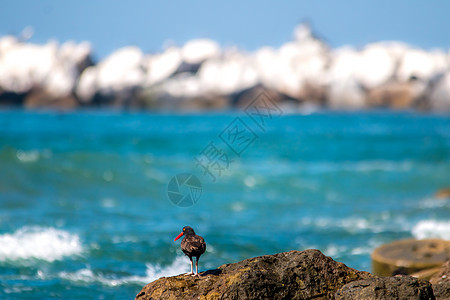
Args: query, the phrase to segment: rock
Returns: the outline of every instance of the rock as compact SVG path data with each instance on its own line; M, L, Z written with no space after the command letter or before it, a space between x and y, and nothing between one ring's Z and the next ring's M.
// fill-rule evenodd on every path
M167 94L175 98L191 98L204 96L206 94L200 81L197 76L192 75L187 73L181 73L166 80L162 83L156 86L154 89L158 94Z
M409 276L396 276L392 277L375 278L353 281L345 285L335 293L335 299L359 299L363 300L380 299L435 299L431 285L428 281L419 279Z
M18 93L25 93L29 91L34 87L43 87L46 79L51 72L53 67L57 61L57 43L50 43L43 45L17 43L11 46L7 51L3 52L0 58L0 87L6 91Z
M235 49L232 49L223 54L220 58L210 59L203 63L198 71L197 75L199 78L200 84L205 92L214 94L225 95L229 95L257 85L259 81L259 76L253 61L245 54L240 52Z
M332 298L335 292L347 283L352 281L371 278L373 275L350 268L341 263L337 262L326 256L319 251L310 249L303 251L293 251L271 255L267 255L244 260L238 263L222 265L217 269L203 272L199 278L181 275L167 278L163 277L145 286L135 298L140 300L159 299L314 299L327 299Z
M43 88L41 89L46 90L49 95L54 98L60 98L65 97L71 95L75 85L78 74L75 65L68 66L59 61L54 64L50 73L48 74L43 83L42 86L36 86Z
M63 43L60 48L58 54L62 61L67 62L67 61L76 66L78 74L81 74L83 70L92 65L93 63L91 55L92 51L92 47L91 47L90 43L85 41L78 44L72 41L68 41Z
M351 78L347 80L337 80L332 83L328 88L326 98L326 102L329 107L333 109L348 109L352 110L361 109L365 108L367 106L366 99L366 95L364 89L355 79Z
M16 107L14 106L19 107L23 105L27 93L21 93L7 92L3 91L0 87L0 108Z
M181 54L182 62L177 69L174 74L190 73L193 74L197 73L202 63L206 61L214 58L218 58L221 54L221 50L219 45L215 42L211 40L207 39L195 39L187 42L181 49Z
M69 41L61 44L51 41L41 46L25 41L30 34L25 30L22 38L6 36L0 38L0 101L2 105L23 105L29 107L61 105L65 107L86 106L104 106L151 108L171 107L176 109L207 108L229 108L231 103L226 101L248 90L262 86L282 96L285 107L328 107L332 109L364 109L372 107L430 110L441 112L450 112L450 54L439 50L424 51L398 42L385 42L371 43L360 49L349 47L330 49L326 43L315 35L307 24L303 23L294 29L293 39L283 44L279 48L263 47L250 54L237 48L223 49L215 41L208 39L196 39L186 42L182 47L170 46L161 53L144 55L139 48L130 46L117 50L94 66L91 56L92 49L88 42L76 43ZM41 91L49 95L50 99L43 99Z
M335 109L358 109L366 107L366 97L364 88L361 83L358 82L355 75L355 71L360 63L357 51L350 47L343 47L332 52L330 66L326 74L327 90L327 105Z
M250 58L255 64L260 83L269 89L274 90L291 98L299 100L321 102L324 94L325 80L325 74L329 59L329 48L325 43L313 35L310 28L305 24L301 24L294 29L294 41L283 44L280 48L276 50L269 47L264 47L254 53Z
M325 85L324 77L328 61L328 49L326 45L315 40L305 40L307 41L287 43L279 49L278 54L279 74L275 74L273 81L277 83L275 87L278 92L288 95L290 97L303 100L316 100L315 95L308 92L311 90L321 90Z
M8 51L13 47L19 43L19 41L16 37L7 35L9 36L0 37L0 55L1 57L2 53L6 53Z
M415 83L411 82L390 82L388 83L374 88L368 92L367 99L367 104L371 107L382 107L398 109L406 109L412 107L419 95L417 95L415 87Z
M418 272L412 273L410 276L421 279L430 280L431 277L440 271L440 267L436 267L436 268L425 269Z
M450 260L443 264L440 269L436 274L431 277L430 282L431 282L433 286L433 290L436 297L436 299L450 299Z
M401 57L398 70L396 76L400 82L407 82L413 77L426 81L429 81L434 75L445 72L449 67L445 53L438 51L433 51L427 52L423 50L417 49L408 49Z
M141 92L139 97L144 104L149 108L158 109L181 110L193 111L198 110L212 109L215 110L229 108L230 102L228 97L208 92L204 90L204 87L197 76L187 73L181 73L176 75L175 75L161 83L154 86L149 87Z
M78 83L76 87L76 94L81 103L88 103L93 100L94 96L97 92L97 82L96 84L97 76L97 70L95 66L90 66L85 69L82 73L79 79Z
M271 47L266 46L259 49L256 52L252 54L256 69L260 77L260 82L269 88L274 88L277 84L274 82L275 76L278 76L278 71L276 70L278 66L276 62L277 54L276 50Z
M367 45L360 52L350 47L344 47L334 50L331 54L329 70L326 74L328 90L328 104L333 108L347 108L354 109L377 106L400 108L410 107L416 96L416 86L411 84L404 84L395 80L396 71L399 59L407 50L407 46L399 43L391 43L381 42Z
M165 94L156 96L156 99L151 99L145 98L143 101L147 108L150 108L156 110L169 110L167 111L179 110L191 112L209 110L221 110L225 109L229 107L229 98L224 96L216 95L202 95L188 98L184 97L175 97Z
M189 41L183 46L181 50L181 54L183 61L189 64L199 64L205 61L205 60L214 58L219 56L221 52L220 46L215 42L211 40L207 39L195 39L190 41Z
M236 107L242 110L246 110L251 106L255 105L259 107L259 112L252 110L249 111L249 113L259 113L260 115L264 115L268 118L273 118L278 117L283 114L280 107L283 99L283 95L279 94L277 91L268 89L260 85L259 85L246 90L234 95L232 102L233 107Z
M441 77L439 79L435 84L433 88L428 97L428 100L431 111L432 110L440 112L450 111L450 99L448 95L450 94L450 70Z
M435 296L437 300L446 300L450 299L450 283L446 282L441 284L433 285L433 291Z
M52 93L46 91L40 88L35 88L30 91L25 97L23 105L26 108L32 109L41 108L47 108L67 110L73 109L77 108L79 104L73 95L69 94L64 95L57 97Z
M24 103L26 107L53 107L55 103L56 107L73 108L77 106L77 102L73 95L74 87L79 75L81 68L90 61L90 53L91 49L89 44L85 42L78 44L68 42L59 47L56 42L50 42L44 45L39 45L28 43L22 43L12 38L1 39L0 46L0 88L8 93L14 93L18 95L25 95L25 99L21 97L21 103ZM44 100L44 94L49 98Z
M332 51L330 58L330 66L326 74L328 90L327 103L333 108L346 108L385 107L398 109L413 108L423 109L429 107L427 98L430 88L430 84L437 75L448 70L449 65L443 52L436 51L430 52L410 48L406 45L399 43L391 43L381 42L367 45L363 50L359 51L349 47L345 47ZM446 101L446 84L442 83L444 92L438 92L435 98L441 107ZM447 106L446 110L450 110Z
M446 198L450 198L450 188L443 188L445 189L441 189L437 191L436 190L435 197L435 198L442 199Z
M76 90L76 94L82 102L87 103L94 100L94 96L98 95L102 98L101 102L109 102L114 105L118 103L124 103L129 100L131 101L134 95L134 91L145 83L146 76L145 71L143 66L144 62L144 56L140 49L136 47L125 47L114 52L97 65L89 67L81 74Z
M439 271L434 275L432 277L430 280L430 281L432 284L436 284L445 282L450 283L450 260L449 260L441 266Z
M159 83L168 78L176 72L179 68L182 63L182 59L181 50L176 47L170 47L162 53L154 55L146 56L144 64L147 70L145 86L150 86Z
M450 259L450 241L435 239L415 240L415 238L395 241L381 246L375 249L372 254L372 273L379 276L390 276L400 274L408 275L427 269L440 266L446 261Z
M391 52L389 45L382 43L374 43L366 46L363 50L358 53L358 62L355 66L354 72L356 80L366 88L369 89L375 88L391 80L395 72L397 66L397 62L395 56Z

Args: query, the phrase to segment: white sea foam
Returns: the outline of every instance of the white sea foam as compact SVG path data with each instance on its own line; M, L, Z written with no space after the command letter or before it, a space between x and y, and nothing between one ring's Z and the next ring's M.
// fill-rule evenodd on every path
M104 198L102 198L101 201L101 205L105 208L112 208L117 206L117 201L115 199L108 197Z
M231 204L231 209L235 212L240 212L244 210L245 210L245 205L241 202L235 202Z
M33 227L24 227L11 234L8 233L0 235L0 261L13 260L30 259L35 258L50 261L59 260L66 256L76 255L81 253L83 249L78 235L69 233L65 231L53 228Z
M419 203L419 207L427 209L428 208L437 208L450 206L450 199L437 199L433 197L429 197L424 199Z
M6 294L21 294L25 292L29 292L33 290L33 288L29 286L14 286L12 287L3 289Z
M185 257L180 256L175 259L171 265L164 267L157 265L146 264L146 274L142 276L135 275L115 278L112 276L106 276L105 274L95 273L89 268L85 268L74 272L60 272L57 277L74 282L85 282L90 283L95 282L110 286L118 286L131 283L146 284L161 277L173 276L179 274L189 272L189 260Z
M347 254L356 255L369 255L376 247L380 246L380 242L373 239L371 239L367 241L362 245L355 247L354 248L347 245L337 245L333 243L330 244L326 246L323 250L324 253L329 256L334 257L338 257L342 255L349 255Z
M358 163L352 164L345 164L345 168L349 170L354 170L360 172L384 171L389 171L387 172L394 171L398 172L405 171L409 171L412 167L412 163L408 161L402 161L398 162L394 161L378 160L372 161L363 161Z
M450 221L444 221L426 220L422 220L415 225L412 230L413 237L420 239L431 238L440 238L450 240Z
M166 277L176 275L190 271L190 264L188 258L184 256L178 256L172 264L166 267L162 267L158 265L154 266L150 264L146 264L147 269L146 270L146 280L152 281L164 276Z
M362 218L349 218L345 219L325 218L316 218L314 219L308 217L301 220L302 225L311 225L318 228L341 228L347 230L351 232L360 232L369 230L371 228L371 224L366 220Z
M374 247L372 246L360 246L362 247L358 247L351 249L351 252L349 252L353 255L367 255L369 254L373 251Z
M394 230L398 232L409 231L412 226L411 222L403 216L392 216L390 213L386 212L375 219L368 219L357 217L351 217L342 219L325 217L312 218L310 217L305 217L299 220L299 225L303 227L307 226L308 227L316 228L320 230L325 230L329 228L344 230L350 233L361 233L368 232L379 233L387 230L392 231Z
M16 153L16 157L22 162L26 163L33 162L37 161L39 158L39 152L36 150L32 150L28 151L18 150Z
M409 171L413 166L412 162L408 161L399 161L377 160L365 160L367 161L347 162L319 162L309 163L304 167L308 170L314 173L329 173L342 171L353 172L357 172L366 173L378 171L391 172L402 172Z
M255 177L251 176L247 176L246 178L245 176L244 183L246 186L251 188L255 186L256 182L256 181Z
M323 251L327 256L334 257L342 254L347 252L348 250L349 249L345 246L340 246L333 244L331 244L327 246Z
M35 162L42 158L47 159L51 158L52 156L52 151L49 149L36 150L36 149L32 150L28 150L26 151L20 149L16 151L16 156L19 161L23 163L30 163Z

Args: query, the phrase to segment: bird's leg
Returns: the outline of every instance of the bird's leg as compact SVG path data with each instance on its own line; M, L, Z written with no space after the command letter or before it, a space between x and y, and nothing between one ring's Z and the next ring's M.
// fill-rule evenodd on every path
M199 257L196 257L196 273L192 275L195 276L199 277L198 268L198 263Z
M198 271L198 263L199 257L197 257L196 260L196 271L195 275L198 276L199 276Z
M193 275L194 274L193 271L193 261L191 257L190 258L190 263L191 269L190 273L186 273L185 275Z

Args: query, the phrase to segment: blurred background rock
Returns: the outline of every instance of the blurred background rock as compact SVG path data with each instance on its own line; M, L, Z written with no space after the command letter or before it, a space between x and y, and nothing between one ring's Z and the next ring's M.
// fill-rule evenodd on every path
M193 39L180 46L170 46L160 53L149 54L134 46L128 46L117 50L99 61L93 59L93 46L88 42L75 43L70 41L59 44L54 40L42 45L27 42L18 37L8 35L0 38L0 105L5 106L23 106L27 108L48 107L62 109L72 109L80 107L109 107L120 108L185 110L230 109L235 107L245 93L253 89L262 87L277 95L285 106L295 110L306 108L323 108L351 110L377 108L450 111L450 52L446 50L423 50L401 42L380 42L368 44L361 48L346 46L333 49L323 40L315 36L307 23L302 23L294 28L293 39L277 48L265 46L251 52L234 47L222 47L215 41L208 39Z

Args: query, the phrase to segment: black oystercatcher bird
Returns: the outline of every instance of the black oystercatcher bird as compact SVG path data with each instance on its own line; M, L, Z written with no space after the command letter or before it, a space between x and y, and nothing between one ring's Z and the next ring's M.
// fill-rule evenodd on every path
M196 256L196 271L195 275L199 276L198 275L198 261L200 256L205 252L206 248L206 244L204 240L201 236L195 234L194 230L188 226L184 226L182 232L173 240L175 241L184 235L184 237L181 243L181 248L187 257L188 256L191 262L191 272L186 275L194 275L193 270L193 262L192 258Z

